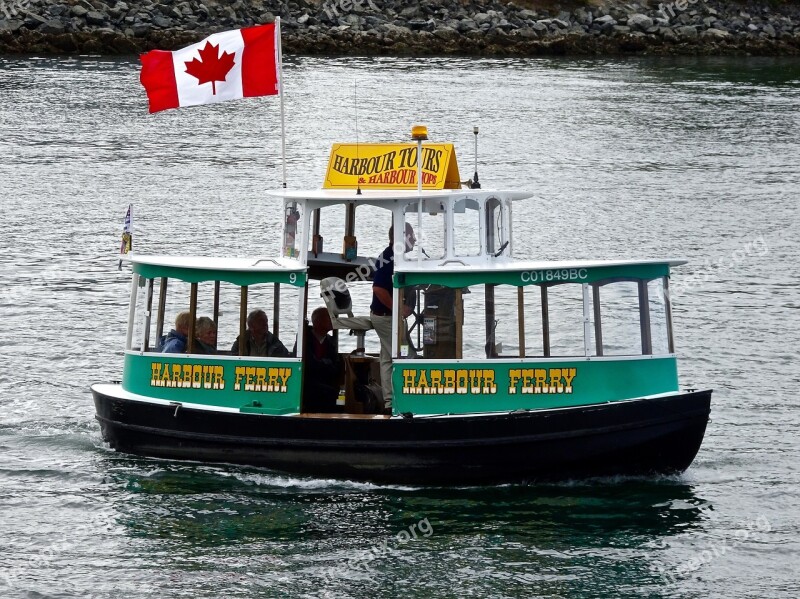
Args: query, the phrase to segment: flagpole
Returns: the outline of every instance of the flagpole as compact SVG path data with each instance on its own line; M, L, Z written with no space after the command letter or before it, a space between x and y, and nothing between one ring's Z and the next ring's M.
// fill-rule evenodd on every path
M282 161L283 188L287 188L286 163L286 143L285 128L284 105L283 79L282 66L282 52L281 37L280 16L276 16L275 20L276 26L278 62L278 79L280 102L281 139Z

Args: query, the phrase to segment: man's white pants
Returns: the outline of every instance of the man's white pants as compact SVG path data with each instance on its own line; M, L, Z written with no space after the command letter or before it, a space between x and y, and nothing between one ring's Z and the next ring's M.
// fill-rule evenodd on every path
M391 406L392 396L392 356L391 352L392 346L392 315L382 316L371 314L370 318L373 326L379 338L381 347L380 358L381 383L384 399L384 404L387 408Z

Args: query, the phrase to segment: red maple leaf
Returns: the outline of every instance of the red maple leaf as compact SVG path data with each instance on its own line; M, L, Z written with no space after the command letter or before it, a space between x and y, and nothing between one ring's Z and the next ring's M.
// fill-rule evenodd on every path
M185 61L186 69L186 73L198 79L198 85L210 82L212 83L212 94L216 94L215 84L217 80L224 82L228 73L233 67L235 63L234 58L235 54L224 52L219 57L219 46L212 45L208 40L205 47L199 51L200 59L194 58L190 61Z

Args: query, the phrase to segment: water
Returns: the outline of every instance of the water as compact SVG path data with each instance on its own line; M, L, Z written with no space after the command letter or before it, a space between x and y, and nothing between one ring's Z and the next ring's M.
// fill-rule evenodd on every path
M536 257L686 257L692 262L674 273L676 336L683 386L715 388L712 421L696 463L680 477L606 480L484 489L415 489L296 478L264 470L141 459L113 453L101 442L88 387L93 382L120 378L129 278L115 264L121 225L128 203L134 202L135 247L139 252L248 255L277 252L279 213L262 192L280 185L278 101L268 98L148 115L135 64L131 59L0 57L0 262L2 266L0 357L0 596L9 598L312 597L796 597L799 591L798 408L798 220L795 203L800 187L800 61L787 59L537 60L293 59L285 66L289 182L294 188L320 185L330 143L355 139L356 103L359 140L404 140L412 123L425 122L434 139L455 142L464 178L472 172L472 125L480 125L481 179L485 186L524 187L536 195L515 213L516 253ZM386 241L382 225L358 233L362 252L376 254Z

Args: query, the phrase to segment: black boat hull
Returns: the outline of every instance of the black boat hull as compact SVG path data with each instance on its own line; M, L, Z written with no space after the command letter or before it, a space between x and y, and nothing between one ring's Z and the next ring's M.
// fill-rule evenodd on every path
M92 389L103 438L117 451L146 456L262 466L294 474L398 484L431 485L477 484L600 476L682 472L690 465L699 450L709 418L711 391L692 391L664 397L633 400L567 409L453 417L423 417L382 419L276 416L219 412L138 401L105 394Z

